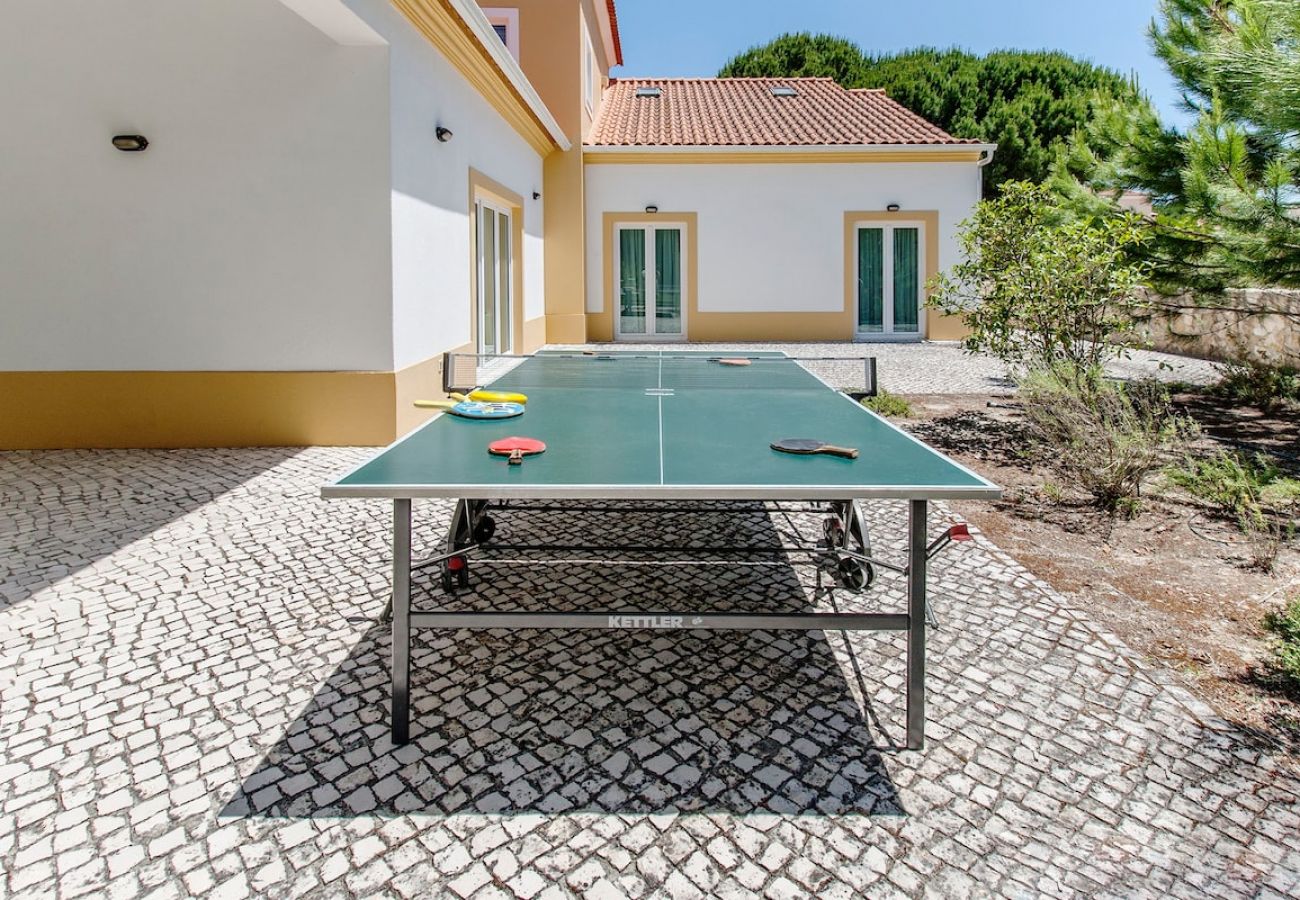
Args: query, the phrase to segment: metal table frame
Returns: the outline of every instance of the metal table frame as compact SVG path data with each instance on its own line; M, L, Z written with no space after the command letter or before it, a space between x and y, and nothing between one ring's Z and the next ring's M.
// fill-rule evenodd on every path
M600 612L522 612L412 611L412 572L471 551L474 545L457 546L458 536L476 513L468 500L458 501L443 553L418 562L412 562L412 498L393 498L391 734L398 745L409 741L411 654L412 628L421 627L480 629L503 628L524 629L789 630L906 631L906 695L907 749L923 750L925 737L925 707L927 583L928 558L945 538L927 545L928 500L909 498L906 566L886 566L905 573L907 585L906 613L819 613L759 614L744 612L699 612L672 610L619 610ZM851 528L846 528L844 548L827 548L836 556L881 564L869 557L869 545L861 554L848 550ZM860 515L856 500L846 500L847 508Z

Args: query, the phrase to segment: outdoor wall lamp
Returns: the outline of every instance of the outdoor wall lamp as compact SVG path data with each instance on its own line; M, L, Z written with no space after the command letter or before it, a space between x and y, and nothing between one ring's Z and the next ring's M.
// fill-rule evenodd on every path
M887 205L886 209L890 212L896 212L900 211L901 207L898 203L892 203Z
M115 135L112 139L112 144L116 149L127 152L134 152L143 151L148 145L148 141L143 135L133 135L124 134L120 135Z
M438 141L441 142L448 142L453 136L453 132L449 129L440 125L436 127L435 133Z
M659 210L658 205L650 204L645 207L645 212L648 214L656 214Z

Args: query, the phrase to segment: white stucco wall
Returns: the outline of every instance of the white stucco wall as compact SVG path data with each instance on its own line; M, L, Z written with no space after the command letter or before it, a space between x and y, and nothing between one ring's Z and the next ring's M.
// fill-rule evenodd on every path
M471 307L470 283L472 249L469 219L469 169L476 169L521 196L524 204L524 319L533 319L544 314L542 229L544 199L532 200L532 193L543 189L541 157L386 0L347 0L350 7L390 43L392 64L392 336L395 368L403 368L470 341ZM434 131L439 124L454 132L451 141L438 143Z
M0 149L0 370L391 370L417 362L469 340L470 317L469 166L479 170L525 197L525 319L543 315L542 205L530 195L543 187L541 158L386 0L223 0L214 3L167 0L20 0L5 4L0 35L0 109L6 135ZM143 153L122 153L109 144L116 133L143 133L151 143ZM445 145L433 137L439 123L456 133Z
M979 167L968 163L839 163L831 164L760 164L586 165L587 266L586 277L587 311L600 312L604 303L603 218L604 212L639 212L652 203L664 212L697 212L699 310L719 312L751 311L772 312L842 310L844 302L844 212L884 210L891 202L901 205L900 220L906 219L906 210L939 210L940 267L945 269L957 261L956 227L979 199L981 179Z
M388 62L384 47L341 47L280 3L266 0L208 2L71 0L5 2L0 37L0 107L5 135L0 148L0 370L246 370L386 368L393 355L389 319ZM109 144L116 133L143 133L151 145L142 153L122 153Z

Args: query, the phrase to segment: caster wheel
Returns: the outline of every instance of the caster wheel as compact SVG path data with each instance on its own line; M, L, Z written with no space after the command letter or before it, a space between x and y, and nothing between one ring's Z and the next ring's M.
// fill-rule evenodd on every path
M838 518L829 518L823 521L823 531L828 547L839 547L843 545L844 531L843 525Z
M467 560L461 556L455 556L447 560L446 568L444 577L449 580L453 579L458 586L464 588L469 586L469 572Z
M852 559L842 559L837 567L840 580L844 587L856 591L860 591L870 586L874 581L874 568L871 564Z
M475 543L485 543L490 540L495 533L496 529L496 524L494 519L488 516L484 516L479 521L473 530L473 539Z

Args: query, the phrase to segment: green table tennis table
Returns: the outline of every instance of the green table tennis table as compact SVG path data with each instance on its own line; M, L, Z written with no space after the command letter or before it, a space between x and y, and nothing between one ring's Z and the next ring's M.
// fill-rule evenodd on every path
M907 747L920 750L924 742L927 560L951 539L965 535L959 525L930 541L927 526L928 500L999 497L1001 489L886 421L822 380L801 360L778 353L738 352L748 365L723 365L720 354L667 349L660 351L545 352L525 357L445 356L445 387L482 388L524 393L528 398L525 415L502 420L473 420L440 413L322 491L324 498L384 498L392 500L392 738L398 744L409 740L411 634L414 627L463 628L753 629L906 631L907 637ZM896 613L819 612L765 613L688 610L530 611L412 610L412 574L430 569L439 572L442 590L451 594L468 584L475 554L492 546L496 516L509 514L511 502L596 500L627 501L745 501L813 503L827 512L818 554L843 586L856 592L871 587L877 566L895 570L907 579L907 609ZM862 503L896 498L909 502L905 566L873 558ZM440 553L412 562L411 502L424 497L457 501ZM860 450L857 459L793 455L772 450L772 441L801 436ZM516 466L486 451L491 440L518 435L545 440L547 450Z

